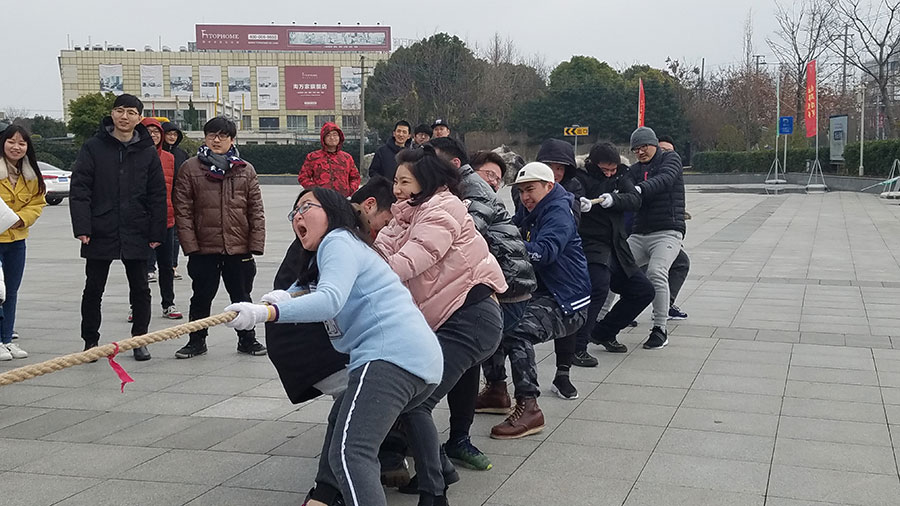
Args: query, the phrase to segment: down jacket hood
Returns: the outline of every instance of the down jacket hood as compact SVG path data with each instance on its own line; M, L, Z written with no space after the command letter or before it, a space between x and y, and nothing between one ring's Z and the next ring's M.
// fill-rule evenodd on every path
M171 131L176 131L178 135L176 142L170 145L173 147L178 146L182 141L184 137L183 133L178 127L175 123L169 122L162 123L162 128L165 134Z
M337 131L340 139L337 147L337 151L341 151L345 139L344 135L342 131L335 123L331 122L326 122L322 127L320 134L320 140L323 150L327 150L324 141L326 135L332 131Z
M146 127L154 126L160 130L161 134L161 139L159 145L155 146L158 152L163 151L163 146L165 142L164 136L165 132L161 123L155 118L151 117L146 118L142 119L141 124ZM152 143L152 136L151 141Z

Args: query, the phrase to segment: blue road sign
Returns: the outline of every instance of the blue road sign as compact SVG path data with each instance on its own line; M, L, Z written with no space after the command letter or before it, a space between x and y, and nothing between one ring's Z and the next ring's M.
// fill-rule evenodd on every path
M793 133L793 116L784 116L779 118L779 134L789 135Z

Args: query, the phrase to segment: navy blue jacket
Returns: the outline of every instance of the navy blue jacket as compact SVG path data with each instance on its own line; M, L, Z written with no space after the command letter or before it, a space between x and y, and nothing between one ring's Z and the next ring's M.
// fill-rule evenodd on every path
M513 220L514 224L520 228L531 261L536 273L539 283L538 291L549 291L566 315L587 307L590 302L591 286L587 268L587 264L580 237L577 232L575 219L572 211L573 195L557 184L537 205L531 213L523 206L518 210Z

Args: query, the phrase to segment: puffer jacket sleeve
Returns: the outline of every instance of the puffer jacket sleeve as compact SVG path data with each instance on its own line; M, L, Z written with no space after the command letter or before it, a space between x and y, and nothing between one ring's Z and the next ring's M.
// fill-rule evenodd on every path
M199 244L194 226L194 217L193 180L190 176L191 160L185 162L179 171L176 182L173 186L172 198L179 241L186 256L199 251Z
M149 241L161 243L165 241L167 218L167 193L165 179L160 160L158 156L153 156L148 170L147 183L147 188L148 202L150 210L150 221L151 225L150 230Z
M642 198L640 194L635 191L635 186L631 178L627 175L623 174L617 178L616 185L618 192L611 194L613 198L613 204L611 208L616 211L628 212L627 211L635 212L639 210L642 202Z
M307 155L299 173L298 179L299 184L305 188L311 188L316 186L314 178L314 161L311 161L311 156L316 152L314 152Z
M70 186L69 206L74 236L78 237L83 235L90 237L92 232L91 225L91 215L92 192L95 172L95 168L90 148L91 143L89 139L81 148L73 168Z
M411 222L410 227L416 231L409 235L409 240L400 246L395 253L386 258L392 269L400 278L404 282L417 276L436 264L444 257L461 231L461 225L446 211L438 207L420 209Z
M641 187L641 193L644 198L671 190L675 184L682 170L682 164L679 154L672 152L668 152L663 154L658 171L646 180L641 182L637 186Z
M376 175L385 176L382 158L382 151L384 151L380 148L375 151L372 160L368 169L368 174L370 178Z
M348 153L349 165L349 185L351 193L355 192L360 186L361 180L361 176L359 171L355 164L353 158Z
M252 165L248 164L247 167L251 174L249 184L249 188L247 206L247 216L250 229L249 244L249 248L250 252L256 255L263 255L264 251L266 234L265 213L263 201L257 174Z

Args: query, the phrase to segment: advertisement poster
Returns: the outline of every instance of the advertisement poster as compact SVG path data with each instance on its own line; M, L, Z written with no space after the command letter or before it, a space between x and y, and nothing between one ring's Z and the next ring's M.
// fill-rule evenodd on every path
M237 107L242 107L247 110L251 109L251 91L250 66L228 66L228 91L229 101Z
M334 68L330 66L285 66L285 84L286 108L290 110L330 110L335 108Z
M169 67L170 79L170 89L171 96L178 97L192 97L193 93L193 78L191 66L177 65L173 65Z
M341 67L341 106L343 110L359 110L361 107L361 89L362 81L360 69L352 67Z
M830 116L830 160L834 162L844 162L844 152L847 141L848 133L848 115L837 115L835 116Z
M200 90L200 97L202 98L217 99L217 88L220 88L219 95L220 99L223 90L221 90L221 66L200 65L199 68Z
M161 65L140 65L141 93L141 98L159 98L163 96L163 70Z
M257 110L280 110L279 68L267 66L265 67L256 67L257 79Z
M200 50L266 50L289 51L340 51L355 50L389 52L391 48L391 28L387 26L314 26L278 25L218 25L196 24L196 47Z
M100 92L103 93L110 92L116 95L120 95L124 93L124 89L122 73L122 65L118 64L99 64L99 82Z

